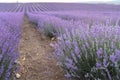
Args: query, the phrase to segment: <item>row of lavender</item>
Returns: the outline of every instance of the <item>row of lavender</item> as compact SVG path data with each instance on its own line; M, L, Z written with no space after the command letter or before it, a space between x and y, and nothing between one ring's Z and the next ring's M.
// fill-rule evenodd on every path
M87 4L73 3L0 3L0 12L20 12L24 11L29 12L34 12L49 11L59 11L74 10L78 10L93 11L102 11L100 12L105 11L110 11L114 12L116 11L120 11L119 5L115 5L107 4L108 5L104 4Z
M76 80L119 80L120 78L120 35L120 18L118 15L120 14L119 11L114 12L108 11L62 11L58 11L54 12L53 11L49 12L37 12L27 13L29 20L37 25L38 30L43 33L47 36L51 38L53 37L57 37L58 39L57 44L51 44L55 49L55 56L58 60L58 64L64 68L66 72L65 76L69 78L73 78Z
M88 4L74 3L28 3L26 4L27 10L27 11L34 12L49 11L62 11L71 10L69 11L74 10L78 10L93 11L114 11L112 12L117 11L119 10L120 12L120 10L119 5L105 4Z
M120 26L120 17L116 16L119 15L120 15L120 12L112 12L102 11L104 12L94 11L95 12L91 11L73 11L75 12L69 11L53 11L49 12L48 11L44 12L33 12L35 13L28 12L27 14L30 21L36 24L38 24L39 29L40 28L39 30L42 30L42 28L46 28L46 31L49 24L52 27L50 28L55 28L58 31L57 29L62 27L65 28L70 29L74 29L79 28L76 26L85 26L83 27L89 26L89 28L93 26L99 25L100 26L104 25L109 26L118 26L116 25ZM51 35L59 35L55 33L58 33L53 29L51 29L53 30L49 32L52 32ZM75 13L77 14L74 14Z
M0 3L0 12L24 12L25 11L25 7L24 9L25 5L26 4L18 3Z
M19 39L20 41L21 29L21 25L22 27L24 13L13 13L7 12L9 13L5 12L7 13L0 13L0 80L13 80L15 72L19 69L18 68L16 61L17 60L19 56L18 52L17 48L18 50Z

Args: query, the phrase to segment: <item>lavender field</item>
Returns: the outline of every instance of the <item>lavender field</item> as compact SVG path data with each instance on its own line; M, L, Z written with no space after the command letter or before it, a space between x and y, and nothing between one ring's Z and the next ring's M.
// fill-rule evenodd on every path
M0 3L0 80L120 80L120 16L119 18L120 12L120 5L106 4L93 4L71 3Z

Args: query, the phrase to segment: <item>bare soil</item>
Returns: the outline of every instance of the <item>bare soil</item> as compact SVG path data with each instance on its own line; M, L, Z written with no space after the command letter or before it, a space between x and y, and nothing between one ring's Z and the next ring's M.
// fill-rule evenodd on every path
M43 37L43 35L41 35L35 27L36 27L36 26L28 21L27 17L25 17L24 20L24 24L22 28L22 34L19 46L20 59L19 60L21 66L21 70L19 74L22 76L18 79L16 80L66 80L64 76L64 72L61 67L57 65L56 59L52 57L52 52L54 51L52 47L49 46L51 45L49 45L51 41L50 39Z

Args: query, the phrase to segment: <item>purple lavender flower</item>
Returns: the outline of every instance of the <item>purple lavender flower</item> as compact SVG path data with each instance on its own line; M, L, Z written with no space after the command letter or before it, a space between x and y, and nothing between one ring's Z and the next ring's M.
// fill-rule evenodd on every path
M75 62L76 63L78 63L75 53L73 53L71 54L73 59Z
M105 59L103 59L103 66L106 67L107 67L107 60Z
M97 61L96 66L98 69L102 67L101 63L99 61L98 63Z
M73 64L66 62L65 65L67 69L71 69L73 65Z
M113 53L111 56L110 54L110 59L114 64L116 61L116 57Z
M76 45L77 46L73 46L75 47L74 51L76 52L74 53L78 53L76 54L80 53L80 50L78 46Z
M72 76L67 72L65 75L66 78L70 78Z
M101 47L97 52L97 56L98 58L102 58L103 51Z
M67 57L65 59L68 63L73 64L73 60Z
M117 50L115 50L115 55L118 62L120 59L120 50L115 49Z

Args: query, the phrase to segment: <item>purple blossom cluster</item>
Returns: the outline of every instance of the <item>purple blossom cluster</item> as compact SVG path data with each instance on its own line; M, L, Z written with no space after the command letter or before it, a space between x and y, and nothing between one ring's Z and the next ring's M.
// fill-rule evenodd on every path
M90 28L89 29L81 26L81 28L73 30L71 32L68 30L67 29L65 34L60 36L61 39L58 42L56 46L55 44L55 50L56 56L59 61L60 65L66 70L66 77L72 77L76 79L82 79L89 80L87 79L96 80L119 80L120 78L120 68L119 70L120 65L120 61L119 57L120 47L119 43L120 41L120 30L119 26L93 26Z
M20 38L21 33L21 29L23 18L23 14L21 13L0 13L0 80L13 80L13 75L15 72L17 68L15 61L18 59L19 55L17 50Z

